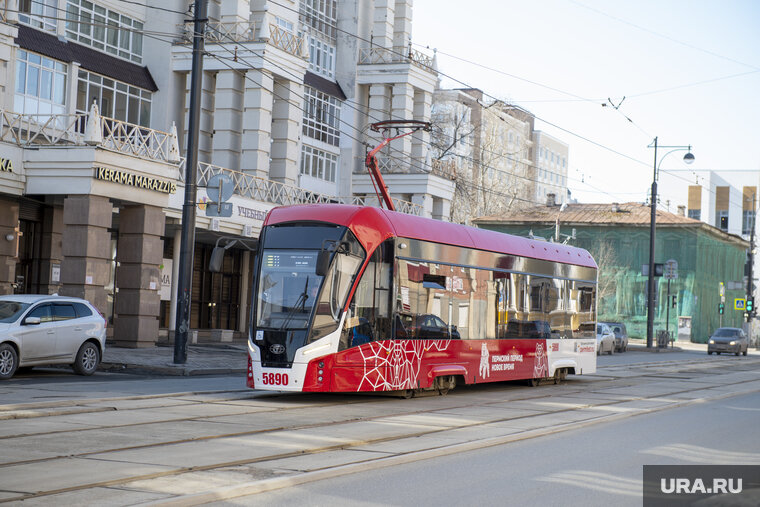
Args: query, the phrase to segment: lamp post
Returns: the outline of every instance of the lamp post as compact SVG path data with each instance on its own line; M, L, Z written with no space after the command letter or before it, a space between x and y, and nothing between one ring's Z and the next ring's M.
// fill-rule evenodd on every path
M653 344L654 304L655 299L654 278L655 235L656 219L657 191L657 181L659 168L663 160L671 153L678 151L687 151L682 160L687 164L692 164L695 158L691 151L691 145L679 146L658 146L661 148L670 148L671 150L661 157L659 163L657 160L658 138L656 136L653 141L648 147L654 149L654 171L651 192L650 244L649 255L648 289L647 302L647 348L651 348Z
M560 229L559 220L561 212L567 207L567 202L564 202L561 206L556 218L555 225L555 242L559 242L560 240Z

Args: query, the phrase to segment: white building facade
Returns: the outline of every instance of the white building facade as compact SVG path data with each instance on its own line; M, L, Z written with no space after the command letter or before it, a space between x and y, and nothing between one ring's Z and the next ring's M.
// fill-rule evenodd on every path
M107 317L114 342L126 346L150 346L173 330L175 302L171 280L177 278L189 103L192 29L188 1L124 2L113 0L0 0L0 83L5 88L0 97L0 293L54 292L86 297ZM349 2L314 0L271 2L265 0L209 0L200 121L196 238L191 315L192 339L228 340L246 331L252 255L245 249L230 249L220 274L206 271L210 250L221 235L238 237L254 246L266 212L274 206L303 203L377 201L363 165L366 149L381 139L366 132L370 122L392 119L429 120L436 75L432 56L410 51L412 0ZM421 133L401 141L379 157L398 210L439 218L447 217L454 186L450 178L432 173L429 167L429 134ZM227 174L234 183L232 217L206 217L206 183L216 174Z

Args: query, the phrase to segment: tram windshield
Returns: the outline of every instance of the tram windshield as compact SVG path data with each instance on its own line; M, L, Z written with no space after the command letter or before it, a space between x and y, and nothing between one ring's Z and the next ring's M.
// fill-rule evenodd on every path
M364 258L364 252L352 233L344 227L310 225L306 226L283 226L267 228L261 253L261 267L258 278L258 290L256 320L256 327L275 331L304 330L308 328L314 314L319 326L332 323L336 327L354 277ZM326 273L318 274L317 264L321 249L330 253L330 264Z

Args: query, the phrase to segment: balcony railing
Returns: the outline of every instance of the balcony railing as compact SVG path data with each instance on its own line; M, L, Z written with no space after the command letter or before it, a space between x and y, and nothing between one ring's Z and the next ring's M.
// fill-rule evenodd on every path
M434 68L433 57L425 54L410 47L395 47L391 49L378 47L373 47L369 48L361 48L359 54L359 64L378 64L401 63L410 63L431 72L435 72Z
M32 115L22 114L0 109L0 140L20 146L89 145L150 160L177 163L179 159L176 135L97 115L94 122L91 117L93 113L60 114L46 115L38 114Z
M211 177L218 174L225 174L232 179L234 186L234 194L262 202L278 205L313 204L324 203L336 203L360 205L368 205L368 200L358 196L345 197L331 196L241 172L232 170L211 164L198 162L197 186L205 186ZM422 211L422 206L406 201L398 199L393 199L396 210L407 214L420 215ZM185 182L185 158L178 168L178 180Z
M453 161L446 161L444 162L436 160L432 161L430 166L426 165L420 167L412 161L407 161L378 156L378 167L382 174L430 174L453 181L456 180L456 168ZM366 174L366 168L363 167L354 169L354 174Z
M301 58L306 54L305 47L306 42L304 37L284 29L273 23L267 23L268 33L262 30L261 23L249 22L237 22L231 23L209 22L207 24L204 38L207 43L215 44L223 44L233 42L265 42ZM194 25L191 21L183 24L177 25L181 36L180 44L192 44Z

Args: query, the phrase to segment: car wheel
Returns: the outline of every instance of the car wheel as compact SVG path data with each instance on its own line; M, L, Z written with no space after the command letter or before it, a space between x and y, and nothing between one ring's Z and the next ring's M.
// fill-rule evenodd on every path
M739 356L741 352L740 348L739 350L738 348L737 351L735 353L736 356Z
M89 341L83 344L77 353L73 367L76 372L81 375L91 375L95 372L100 361L100 353L97 346Z
M743 351L743 355L746 356L747 356L748 351L748 347Z
M5 343L0 345L0 379L8 379L13 376L18 366L18 356L14 347L7 343Z
M721 355L721 352L716 352L717 355Z
M611 346L609 351L609 355L613 355L614 351L614 346L615 345Z
M714 353L711 351L706 352L709 354L707 355L711 355Z

